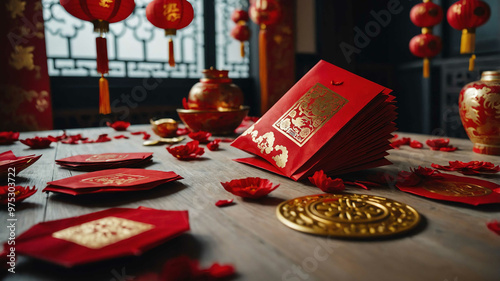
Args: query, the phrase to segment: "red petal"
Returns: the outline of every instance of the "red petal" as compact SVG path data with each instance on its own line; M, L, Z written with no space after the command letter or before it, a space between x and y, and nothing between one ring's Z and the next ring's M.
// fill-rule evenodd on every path
M121 121L116 121L113 123L107 122L106 125L116 130L117 131L125 131L130 125L130 123L129 122Z
M267 179L264 179L256 177L249 177L247 178L231 180L230 182L221 182L221 184L225 190L235 195L246 198L258 199L267 195L274 190L279 187L280 184L273 186L273 183Z
M215 151L219 149L219 143L222 141L219 139L215 139L214 141L210 142L207 144L207 148L211 151Z
M145 132L143 134L143 140L148 140L151 136L151 135Z
M345 189L345 186L342 180L343 179L336 178L338 179L333 180L329 177L326 176L323 170L320 170L315 172L315 174L311 177L309 177L310 182L312 183L323 191L326 192L336 192L341 191Z
M134 132L129 132L133 135L139 135L147 133L146 131L138 131Z
M116 139L129 139L129 137L124 135L118 135L113 137Z
M494 232L498 235L500 235L500 222L496 221L494 221L487 223L488 230L489 229Z
M22 140L19 141L33 149L41 149L50 147L50 145L52 142L53 141L49 138L47 137L45 138L36 137L32 138L29 138Z
M234 274L235 270L234 266L227 264L229 265L219 265L218 263L214 263L208 270L210 277L217 279L225 278L230 276Z
M191 139L199 141L199 143L207 143L209 142L209 138L213 135L211 133L203 131L198 131L200 132L192 132L187 135L191 138Z
M410 147L419 149L423 147L423 144L420 142L416 140L414 140L410 142Z
M232 205L234 199L231 199L227 200L218 200L215 204L215 206L220 207L230 205Z
M199 146L199 142L197 141L193 141L189 142L185 145L180 145L166 148L169 153L180 160L190 160L195 159L200 156L204 154L204 149L200 147Z
M37 192L37 190L35 186L31 187L16 186L14 187L15 191L14 192L15 196L15 203L18 203L31 196ZM6 205L9 203L8 198L12 196L7 195L9 194L9 186L0 186L0 204L2 205Z

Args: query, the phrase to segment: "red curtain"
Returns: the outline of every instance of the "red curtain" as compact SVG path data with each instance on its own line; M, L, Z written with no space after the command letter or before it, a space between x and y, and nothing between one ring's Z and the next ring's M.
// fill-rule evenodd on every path
M0 121L0 131L16 131L47 130L53 128L52 109L50 95L50 86L47 66L47 62L42 5L41 0L4 0L0 5L0 58Z

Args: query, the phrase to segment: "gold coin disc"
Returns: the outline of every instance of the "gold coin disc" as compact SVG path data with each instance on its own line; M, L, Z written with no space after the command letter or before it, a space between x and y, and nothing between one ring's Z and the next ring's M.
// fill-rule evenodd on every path
M420 215L415 209L403 203L386 198L377 196L356 194L321 194L296 198L281 203L277 208L277 218L287 226L298 231L325 236L349 238L372 238L395 235L408 231L417 226L420 220Z

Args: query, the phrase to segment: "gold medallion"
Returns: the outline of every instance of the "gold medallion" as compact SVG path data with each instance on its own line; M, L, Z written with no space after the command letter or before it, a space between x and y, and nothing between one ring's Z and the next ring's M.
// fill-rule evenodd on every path
M354 238L374 238L378 237L396 235L410 230L417 226L420 220L420 215L416 210L405 204L387 198L369 195L353 194L321 194L301 197L289 200L282 203L277 207L277 216L280 221L289 227L298 231L315 234L335 237Z

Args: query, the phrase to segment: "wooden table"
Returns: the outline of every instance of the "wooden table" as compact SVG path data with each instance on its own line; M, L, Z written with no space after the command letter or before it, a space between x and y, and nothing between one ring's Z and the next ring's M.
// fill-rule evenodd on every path
M20 205L16 211L18 236L36 223L81 215L113 207L135 208L142 206L170 210L189 210L191 231L152 250L139 257L118 260L80 269L69 270L22 256L18 259L15 274L7 273L6 280L129 280L146 272L159 271L163 263L170 258L185 254L199 260L203 267L215 263L233 263L237 270L236 280L432 280L440 281L487 280L500 280L500 236L487 229L486 223L495 219L500 220L500 205L474 206L436 201L401 192L393 187L376 188L368 190L348 186L346 192L384 196L413 206L424 218L421 228L398 238L369 241L357 241L326 238L297 232L280 223L275 214L276 206L282 201L301 196L320 193L318 189L305 182L297 182L230 160L248 155L222 142L220 151L207 151L200 161L180 161L169 155L164 146L143 147L141 136L131 136L129 131L150 130L149 126L131 126L126 133L131 139L115 139L106 143L73 145L54 143L50 149L30 150L20 143L0 147L0 152L12 149L15 155L44 154L39 161L16 177L16 184L34 186L40 190ZM72 176L80 173L55 166L54 160L73 155L104 152L154 152L154 163L145 169L175 171L185 179L148 191L80 197L41 193L46 182ZM451 143L461 149L455 152L437 152L426 149L413 149L407 146L391 151L389 158L394 165L375 169L392 173L421 165L429 167L431 163L446 164L450 160L472 161L479 160L500 164L500 157L471 153L472 145L469 140L452 139ZM246 201L225 191L219 182L250 176L263 177L282 185L267 198L256 202ZM111 136L122 134L109 128L67 130L68 134L80 133L94 139L100 134L107 133ZM235 198L235 206L220 208L213 205L217 200ZM21 133L21 138L61 134L61 132ZM423 142L431 136L408 134L399 134ZM6 227L2 225L0 240L5 241L8 235ZM0 214L1 225L6 224L7 213L4 209ZM500 184L500 174L486 178Z

